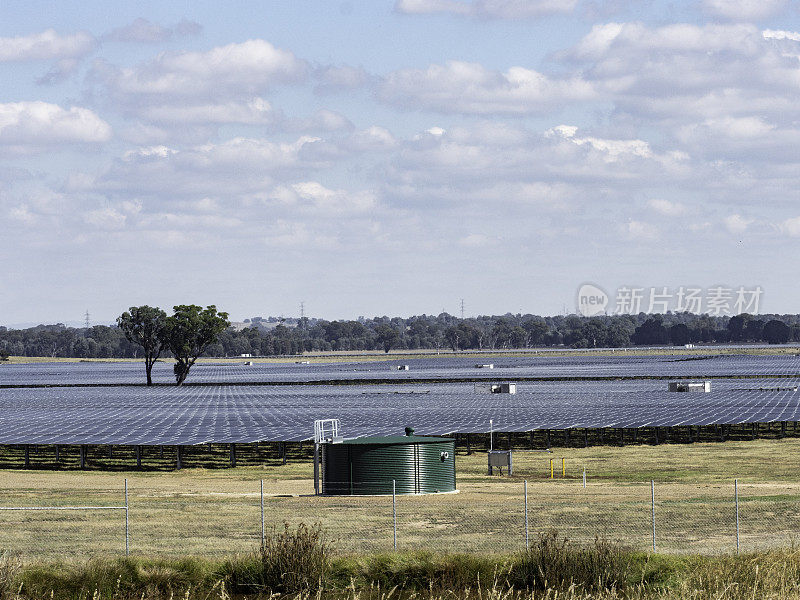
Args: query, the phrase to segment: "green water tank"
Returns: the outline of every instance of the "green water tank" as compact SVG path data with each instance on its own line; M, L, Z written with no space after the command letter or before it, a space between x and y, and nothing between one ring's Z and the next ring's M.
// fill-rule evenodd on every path
M323 444L322 467L322 493L326 495L375 495L392 494L394 480L397 494L421 494L451 492L456 490L455 466L455 442L452 438L407 435L403 436L369 437L350 439L341 442Z

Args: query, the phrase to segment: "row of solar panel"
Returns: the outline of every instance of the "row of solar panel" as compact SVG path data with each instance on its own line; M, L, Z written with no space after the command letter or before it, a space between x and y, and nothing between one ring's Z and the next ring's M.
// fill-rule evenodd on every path
M258 441L298 441L312 437L314 419L339 418L346 437L396 433L411 425L421 435L488 432L490 419L495 430L513 432L546 429L703 425L785 421L800 421L800 392L796 391L797 379L773 380L716 380L711 393L684 394L666 391L665 381L520 383L516 395L480 393L470 384L446 384L391 386L297 386L275 387L253 386L65 388L25 388L0 390L0 444L54 444L189 445L205 443L242 443Z
M538 355L487 358L481 355L428 357L420 359L382 360L367 362L291 364L274 362L245 365L243 360L232 364L201 362L193 367L188 382L208 383L293 382L364 379L369 380L389 379L403 381L456 378L510 379L532 377L683 377L759 375L770 376L800 376L800 357L793 355L735 355L723 354L710 357L694 356L652 356L648 357L608 356L560 356ZM113 363L79 362L75 363L48 363L0 365L0 385L119 384L143 383L144 379L143 365L139 362ZM171 362L158 362L154 368L154 381L170 384L173 380ZM400 365L407 365L409 370L397 370ZM484 364L492 364L493 368L479 368Z

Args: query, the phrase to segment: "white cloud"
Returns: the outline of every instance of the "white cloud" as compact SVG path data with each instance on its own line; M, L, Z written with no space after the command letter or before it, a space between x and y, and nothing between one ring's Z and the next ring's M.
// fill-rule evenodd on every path
M597 25L570 49L557 55L564 65L578 70L602 99L612 104L614 117L618 123L662 128L667 134L675 132L687 139L687 130L700 126L726 128L725 137L751 135L753 140L771 136L770 125L790 124L800 119L800 105L796 101L800 86L800 64L796 56L787 55L785 44L797 44L776 39L792 37L776 33L765 35L758 27L747 23L697 25L682 23L653 27L640 23L607 23Z
M787 0L703 0L703 6L706 11L713 15L731 20L744 21L750 21L763 19L777 14L786 8Z
M105 208L89 211L84 217L86 222L102 229L120 229L125 226L127 219L127 215L112 207L105 207Z
M509 19L532 18L573 12L577 4L577 0L475 0L471 1L461 0L397 0L394 10L406 14L423 14L446 13L462 16L467 16L485 19Z
M522 67L512 67L503 73L490 70L479 64L457 61L450 61L443 65L432 64L426 70L414 69L403 69L389 74L379 88L379 96L383 101L409 109L426 109L449 113L484 114L534 114L554 110L567 103L594 99L595 93L590 83L578 78L551 78L539 72Z
M800 217L796 217L784 220L779 226L782 232L788 235L795 237L800 236Z
M0 104L0 145L13 145L19 147L49 145L59 143L79 143L83 142L94 143L108 141L111 136L111 126L89 109L79 107L63 108L57 105L43 102L18 102L14 103Z
M651 209L660 214L666 216L679 216L685 214L686 208L684 205L678 202L674 202L664 199L650 199L648 205Z
M315 74L320 83L317 87L317 91L329 92L354 89L365 85L369 79L369 76L363 68L348 66L328 66L318 69Z
M555 138L559 137L579 146L587 146L597 151L610 162L626 158L636 157L649 159L654 158L670 162L687 160L688 156L681 152L675 151L659 156L653 152L648 142L638 139L630 139L626 140L598 138L590 136L582 137L577 136L578 127L562 125L550 129L544 133L546 137Z
M752 219L748 219L738 214L733 214L723 219L724 224L727 230L732 233L737 234L743 233L753 221Z
M345 116L339 112L327 109L319 109L315 113L308 117L292 118L284 118L278 121L274 124L274 128L285 131L298 132L329 132L343 130L350 130L354 127L351 121Z
M320 142L318 137L302 136L293 141L280 143L265 139L238 137L218 143L208 143L181 149L163 145L147 146L129 151L109 168L92 178L89 191L100 194L126 195L133 198L144 197L167 198L171 201L183 201L200 197L214 197L241 198L249 194L264 194L275 185L275 178L296 179L298 172L306 172L328 164L308 151L307 146Z
M790 31L778 30L765 30L761 33L765 39L782 40L788 40L798 42L800 42L800 33Z
M165 97L200 99L234 97L244 94L252 96L276 83L298 81L306 78L308 65L289 51L280 49L263 40L257 39L239 43L234 43L214 48L206 52L194 52L162 53L151 61L134 68L117 69L105 63L97 63L92 77L105 83L114 94L132 103L137 102L136 97L152 98L150 102L162 104Z
M143 18L138 18L124 27L117 28L108 33L104 38L111 41L135 43L161 43L169 40L176 35L196 35L203 29L198 23L185 20L170 28L159 25Z
M63 35L52 29L48 29L42 32L25 36L0 38L0 62L14 62L76 58L82 57L93 51L97 45L94 37L85 32Z
M651 241L657 239L659 235L657 228L650 224L642 221L630 220L624 227L623 229L625 233L630 239L646 241Z
M142 147L135 150L128 151L124 154L123 159L126 160L153 158L166 158L171 155L176 153L177 151L168 147L163 145L158 146Z
M32 213L27 205L23 204L18 206L12 207L9 211L10 218L28 225L32 224L36 222L36 216Z
M352 150L359 152L388 150L396 147L398 143L394 136L385 128L374 125L368 128L354 132L346 142L347 147Z
M487 246L491 241L489 237L483 234L476 233L472 233L459 239L458 244L464 247L474 248L478 248Z
M369 211L376 207L376 196L370 192L352 192L345 190L332 190L315 181L305 181L288 186L280 187L273 193L273 197L277 199L282 203L300 207L304 206L327 213L340 213Z
M205 104L201 105L181 104L147 106L143 108L140 114L142 118L155 123L208 123L219 124L234 123L254 125L271 123L276 117L275 112L269 102L258 97L246 102L238 102L234 101L217 104Z

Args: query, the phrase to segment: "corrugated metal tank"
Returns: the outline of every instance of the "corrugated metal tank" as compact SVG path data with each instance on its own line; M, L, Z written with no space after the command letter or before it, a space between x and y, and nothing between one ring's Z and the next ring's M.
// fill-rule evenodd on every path
M379 495L392 493L392 481L396 482L396 494L423 494L455 491L455 441L450 438L415 436L402 436L358 438L337 443L323 443L322 470L322 493L328 495Z

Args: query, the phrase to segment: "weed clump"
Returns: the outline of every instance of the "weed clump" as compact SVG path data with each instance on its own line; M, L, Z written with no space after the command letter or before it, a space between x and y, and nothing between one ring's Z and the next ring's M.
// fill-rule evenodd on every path
M632 566L632 554L620 545L601 538L596 538L594 544L585 547L572 544L565 538L560 537L557 531L550 531L539 535L529 550L524 552L512 569L511 577L518 586L533 590L564 590L577 588L590 592L609 591L624 591L627 586Z
M333 544L326 539L319 523L311 526L301 523L293 530L288 523L284 523L283 531L273 530L267 534L258 552L239 560L227 563L224 568L230 580L233 591L245 593L257 593L266 592L283 594L307 591L322 588L330 568L330 559L333 552Z

